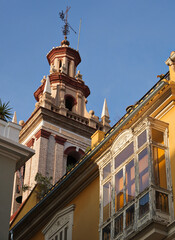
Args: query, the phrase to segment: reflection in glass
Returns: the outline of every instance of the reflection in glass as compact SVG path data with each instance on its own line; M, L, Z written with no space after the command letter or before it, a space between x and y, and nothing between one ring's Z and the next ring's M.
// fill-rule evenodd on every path
M149 182L148 165L148 157L147 148L146 148L138 154L139 162L139 189L141 193L147 186L148 188Z
M114 233L114 237L115 237L123 231L123 214L122 214L116 218L115 221L115 225L114 228L115 226Z
M103 169L103 179L105 179L111 172L111 170L110 163L106 165Z
M139 148L147 141L146 130L142 132L138 137L138 148Z
M133 205L127 209L126 212L126 227L127 227L133 224L134 220L134 208L135 210L134 205Z
M165 188L167 188L166 171L165 153L165 150L155 147L153 147L153 154L154 164L154 168L155 184L160 187L167 189Z
M107 183L103 185L103 221L106 221L110 216L110 207L111 199L110 186L110 182L107 182Z
M139 201L139 216L141 217L146 213L149 211L149 193L145 194Z
M133 142L131 142L127 147L116 156L115 161L115 168L117 168L119 166L128 158L134 153L134 149Z
M115 176L115 209L116 211L123 207L124 206L124 202L123 187L123 169L119 171Z
M103 228L102 235L102 240L110 240L111 239L110 235L111 236L110 232L111 230L111 226L109 223L107 226Z
M130 161L126 166L126 203L131 201L135 196L135 175L134 160Z

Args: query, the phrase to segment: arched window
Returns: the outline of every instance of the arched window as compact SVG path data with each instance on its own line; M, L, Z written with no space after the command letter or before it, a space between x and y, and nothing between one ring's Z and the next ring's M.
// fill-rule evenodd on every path
M67 157L67 167L70 166L76 165L75 164L80 158L80 153L75 151L73 151L69 153Z
M66 95L65 98L65 107L70 111L72 111L73 106L76 104L75 101L75 99L70 95Z
M79 161L82 156L84 155L84 150L83 152L80 148L79 151L76 151L76 147L70 147L66 149L64 153L67 155L66 171L68 171L75 165L77 161Z

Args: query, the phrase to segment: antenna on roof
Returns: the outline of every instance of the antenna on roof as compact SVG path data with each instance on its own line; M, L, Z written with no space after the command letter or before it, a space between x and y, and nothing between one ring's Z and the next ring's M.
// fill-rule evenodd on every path
M79 43L80 37L81 25L82 19L80 19L79 32L78 39L77 52L79 49Z
M76 32L70 25L67 20L68 16L68 11L69 11L71 7L67 7L65 13L62 12L64 11L59 12L59 15L62 21L65 23L62 29L63 30L63 34L67 40L67 35L70 33L69 28L76 34Z

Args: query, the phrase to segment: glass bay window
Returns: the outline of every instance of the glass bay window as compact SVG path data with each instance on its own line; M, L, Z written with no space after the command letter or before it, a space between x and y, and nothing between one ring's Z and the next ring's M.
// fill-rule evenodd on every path
M101 200L101 206L102 204L100 227L101 225L102 234L104 227L110 224L110 235L117 239L124 232L128 229L134 230L133 225L139 227L144 221L144 218L148 220L149 218L153 217L153 209L168 214L169 212L168 200L171 182L167 184L167 171L169 162L168 158L167 133L168 125L152 118L148 118L146 124L145 123L140 127L136 127L137 130L133 129L132 132L129 130L124 132L117 138L112 147L111 154L112 158L109 158L107 162L101 169L102 174L100 179L101 189L106 187L107 181L111 183L108 186L111 190L102 190L107 192ZM125 141L121 141L122 138L126 139L130 134L130 138ZM109 215L105 215L107 211Z

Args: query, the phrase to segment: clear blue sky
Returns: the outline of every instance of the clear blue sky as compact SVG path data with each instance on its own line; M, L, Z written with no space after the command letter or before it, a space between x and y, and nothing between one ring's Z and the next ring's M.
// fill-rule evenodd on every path
M1 84L0 97L3 101L10 101L13 111L17 111L17 120L22 120L26 121L34 109L35 101L33 94L38 87L43 76L49 74L49 65L46 58L46 54L54 47L59 46L63 36L61 31L62 23L59 17L59 12L66 9L66 5L71 6L68 21L78 33L80 18L82 18L82 24L79 49L82 61L78 68L83 75L83 79L90 89L92 94L88 97L88 102L87 107L88 111L93 109L96 115L100 116L104 99L106 97L112 125L122 117L125 112L126 107L133 104L139 99L156 83L158 74L165 73L169 70L164 62L169 56L171 51L175 50L175 25L174 20L175 0L114 0L108 1L100 0L96 1L92 0L84 1L76 0L72 1L50 0L32 0L28 1L20 0L0 0L0 80ZM71 32L68 38L72 48L77 48L78 36Z

